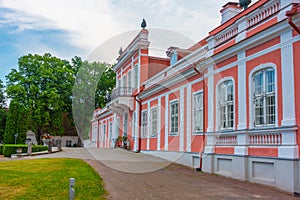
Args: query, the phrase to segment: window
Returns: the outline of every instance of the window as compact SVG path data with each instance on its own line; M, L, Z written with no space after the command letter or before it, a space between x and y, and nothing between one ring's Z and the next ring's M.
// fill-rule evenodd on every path
M137 88L138 86L138 81L139 71L138 73L139 69L138 71L138 66L137 64L134 68L134 88Z
M146 137L147 135L147 130L148 122L147 111L143 111L142 114L142 137Z
M127 78L125 74L123 77L123 86L124 88L127 87Z
M128 74L128 87L131 88L132 87L131 78L131 71L129 71Z
M178 52L173 52L171 56L170 63L170 65L174 65L177 61L177 56L178 58L177 53Z
M155 107L151 109L151 135L152 137L156 137L157 131L157 116L158 118L157 113L157 107Z
M123 127L124 131L123 129L123 136L127 136L128 128L128 114L126 111L124 114Z
M106 135L106 124L104 124L103 127L103 141L105 141Z
M71 147L72 145L72 141L68 140L66 142L66 147Z
M193 109L194 115L193 125L193 129L195 132L199 131L203 131L203 93L197 93L195 94L194 95L194 105Z
M275 74L274 69L270 68L269 68L256 72L253 76L253 90L254 116L254 126L274 125L275 123L276 118L275 85Z
M234 87L232 79L227 81L225 81L220 84L218 89L219 91L219 124L221 129L233 129L234 125Z
M132 137L135 138L136 132L136 112L133 113L133 117L132 130L133 132Z
M111 121L109 124L109 139L112 139L112 133L113 125Z
M171 107L170 111L171 113L170 118L171 116L171 130L170 134L178 134L178 101L174 101L176 102L172 102L170 106Z

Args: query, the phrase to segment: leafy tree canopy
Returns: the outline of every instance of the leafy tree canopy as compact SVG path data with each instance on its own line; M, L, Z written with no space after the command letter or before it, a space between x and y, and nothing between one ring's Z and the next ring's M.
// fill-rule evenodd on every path
M71 65L68 61L55 57L48 53L44 54L45 55L30 54L20 57L18 61L18 69L14 69L6 76L7 80L7 89L6 91L9 98L21 104L29 112L30 118L30 124L34 130L38 130L41 134L45 132L52 134L59 135L63 134L62 121L62 112L71 112L72 88L76 72L78 70L76 65Z

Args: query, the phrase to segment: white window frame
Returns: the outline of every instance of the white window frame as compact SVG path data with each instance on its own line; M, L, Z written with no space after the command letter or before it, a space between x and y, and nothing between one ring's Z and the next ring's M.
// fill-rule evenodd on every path
M113 123L111 122L109 122L109 134L108 139L111 140L112 139L112 135Z
M193 134L199 134L200 132L203 133L203 129L204 111L204 101L203 90L199 90L199 91L193 93L193 100L192 98L193 105L192 103L193 107L192 106L193 110L192 121L193 127ZM198 108L196 108L196 104L195 100L196 96L202 96L199 98L202 98L202 106L200 102L200 104ZM197 125L196 124L196 117L195 119L196 114L200 114L199 117L199 122L197 122L201 124ZM195 128L199 126L200 126L198 130L198 128Z
M132 70L128 71L128 76L127 74L128 78L127 77L128 80L128 88L131 88L132 86L132 76L131 78L132 74L131 71Z
M215 101L216 109L215 113L216 113L215 119L216 121L216 130L219 131L229 131L236 130L236 95L235 80L233 77L229 76L227 77L225 77L218 81L218 82L216 85L215 92L216 90L216 97ZM233 123L233 127L227 127L223 128L221 127L221 123L220 102L220 89L219 91L221 84L228 81L232 81L233 85Z
M249 110L249 128L257 128L278 127L278 85L277 72L277 68L275 64L273 63L265 63L253 68L249 74L249 84L248 82L249 91L248 89L249 95L249 105L250 103ZM267 68L271 68L274 70L275 90L275 124L270 125L256 126L254 125L255 121L255 108L253 98L253 94L254 84L253 80L254 74L255 74L260 71L265 69Z
M139 69L138 65L135 65L133 69L134 73L134 83L133 87L135 90L138 86L139 76Z
M172 100L170 103L170 135L178 135L179 129L179 109L180 111L179 105L179 101L177 98L176 100ZM174 105L177 104L177 113L172 114L172 106ZM176 119L177 117L177 123L173 122L173 119ZM176 125L177 127L177 131L175 131L176 129ZM173 129L173 125L174 123L174 127Z
M223 79L221 83L220 81L217 87L218 99L217 104L218 108L218 124L219 130L234 130L235 128L235 83L232 77L231 79ZM233 90L232 99L233 97L232 101L230 101L227 99L228 95L228 82L232 82L230 83L231 85ZM229 116L228 118L229 113L228 106L232 106L233 108L232 112L233 112L232 126L229 126ZM221 86L225 84L226 82L226 87L225 91L224 98L223 102L221 102L222 97L221 94ZM226 108L225 109L224 113L225 115L225 127L223 127L222 122L222 115L221 106Z
M133 112L132 119L132 137L135 138L136 136L136 127L137 121L136 112L137 111Z
M103 141L105 141L106 137L106 123L104 123L103 126Z
M148 112L149 111L146 110L142 111L142 115L141 119L142 117L141 130L142 128L141 133L141 137L143 138L147 137L148 127Z
M157 135L158 129L157 131L158 123L158 111L157 106L153 107L151 109L151 137L156 137ZM155 114L152 112L156 112Z

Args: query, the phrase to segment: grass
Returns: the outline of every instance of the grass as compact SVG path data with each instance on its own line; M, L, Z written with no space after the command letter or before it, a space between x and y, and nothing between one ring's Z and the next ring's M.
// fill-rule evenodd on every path
M69 178L75 178L75 199L82 199L86 200L91 199L106 199L107 192L104 188L104 185L101 178L88 164L81 160L77 159L58 158L56 159L38 159L14 161L10 161L0 162L0 199L15 199L30 200L34 199L61 200L68 199L69 185Z

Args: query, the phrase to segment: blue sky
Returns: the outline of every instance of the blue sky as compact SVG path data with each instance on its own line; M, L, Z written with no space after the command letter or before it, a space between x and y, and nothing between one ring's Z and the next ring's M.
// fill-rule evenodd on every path
M35 53L42 54L48 52L56 56L69 60L76 55L84 59L97 47L114 36L124 32L135 30L140 28L140 24L142 17L147 20L148 28L168 29L179 33L195 41L199 40L206 36L209 31L220 24L220 15L219 10L228 0L206 1L157 0L58 0L0 0L0 77L5 83L5 76L9 73L12 68L17 68L17 61L20 56L30 53Z

